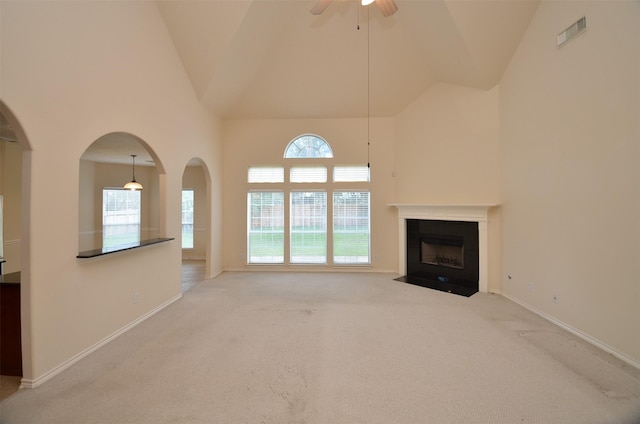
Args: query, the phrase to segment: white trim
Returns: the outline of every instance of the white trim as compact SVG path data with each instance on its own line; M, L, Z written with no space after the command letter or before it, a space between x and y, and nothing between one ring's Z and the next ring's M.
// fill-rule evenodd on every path
M501 295L519 305L554 324L602 350L609 353L628 364L640 370L640 362L637 361L629 357L604 343L557 319L541 311L529 304L509 295L503 293Z
M33 380L23 378L21 381L20 389L32 389L37 387L54 377L105 345L136 326L176 301L183 297L181 292L168 300L115 332L67 360L61 364L45 373L41 376Z
M478 222L479 262L479 279L478 284L480 292L488 293L489 270L488 211L491 207L498 206L494 204L474 205L440 205L418 204L390 204L398 209L399 229L398 227L399 243L399 252L398 271L400 275L406 275L406 219L413 219Z

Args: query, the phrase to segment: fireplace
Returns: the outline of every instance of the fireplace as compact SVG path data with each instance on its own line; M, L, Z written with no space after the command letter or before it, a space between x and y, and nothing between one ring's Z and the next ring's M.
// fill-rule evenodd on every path
M406 219L406 276L402 277L403 281L440 290L468 296L478 292L478 264L478 222L470 222L435 220Z
M451 288L452 283L454 289L461 285L465 293L488 292L488 210L497 205L442 205L392 204L398 211L399 260L398 271L402 280L410 279L418 282L413 284L432 286L441 290L454 292Z
M421 264L427 264L457 269L464 269L464 239L459 237L444 237L428 235L420 240L420 260Z

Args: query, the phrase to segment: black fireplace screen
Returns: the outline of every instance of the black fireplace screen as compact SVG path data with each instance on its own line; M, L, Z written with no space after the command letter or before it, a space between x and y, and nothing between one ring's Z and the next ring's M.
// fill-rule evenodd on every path
M421 263L441 266L458 269L464 269L464 242L461 240L447 240L436 238L421 239L421 253L420 257Z

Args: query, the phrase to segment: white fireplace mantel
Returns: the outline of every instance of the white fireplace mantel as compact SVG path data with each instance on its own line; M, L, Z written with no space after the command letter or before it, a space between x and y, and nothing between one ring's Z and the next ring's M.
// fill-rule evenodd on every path
M391 204L388 206L393 206L397 208L399 221L399 272L402 276L406 274L406 219L412 219L478 222L479 248L479 292L488 293L489 258L488 253L488 215L489 209L497 205L493 204L473 205L445 205L423 204Z

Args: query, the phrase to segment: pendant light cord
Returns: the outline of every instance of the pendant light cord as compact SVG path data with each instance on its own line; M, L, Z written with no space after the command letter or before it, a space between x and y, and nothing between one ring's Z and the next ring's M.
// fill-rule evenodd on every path
M367 8L367 167L370 168L370 103L371 105L370 98L370 24L371 22L369 18L369 8Z
M366 62L367 66L367 129L367 166L370 170L370 114L371 110L370 103L371 105L370 98L370 29L369 8L367 8L367 58ZM360 5L358 5L357 10L357 25L356 27L359 32L360 28Z

